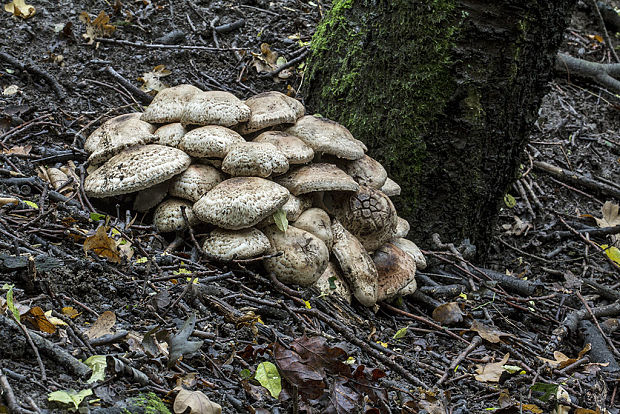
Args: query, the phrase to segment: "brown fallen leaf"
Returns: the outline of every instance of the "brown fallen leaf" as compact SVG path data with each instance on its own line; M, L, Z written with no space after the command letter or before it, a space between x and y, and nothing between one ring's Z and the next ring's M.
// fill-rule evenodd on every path
M74 307L68 306L69 307L64 307L61 309L61 313L67 316L72 319L73 319L80 315L81 313L77 311Z
M114 312L110 311L104 311L93 324L86 332L87 337L90 339L94 339L112 333L112 327L115 325L116 319Z
M604 203L602 209L602 213L603 217L601 219L595 218L596 222L599 227L612 227L620 225L620 206L611 202L612 201L608 201ZM611 240L613 245L620 248L620 237L617 235L610 235Z
M26 323L34 329L47 333L52 334L56 332L56 326L51 322L47 318L43 310L39 306L33 307L23 314L21 314L20 320L24 323Z
M83 247L85 253L92 251L99 256L105 258L114 263L120 263L121 258L115 241L107 235L107 226L100 226L94 235L86 237Z
M432 319L444 325L454 325L462 322L463 318L463 314L457 302L448 302L440 305L433 310Z
M141 90L150 94L154 95L158 92L168 87L165 83L163 83L160 79L171 74L170 70L166 69L164 65L156 65L151 72L145 72L142 76L137 79L144 83L140 88Z
M514 335L505 333L500 331L494 327L485 325L481 323L476 320L475 319L470 328L470 330L476 332L484 339L492 343L497 343L501 342L501 336L514 337Z
M24 146L14 146L6 150L3 150L2 153L5 154L27 155L31 152L32 148L32 145L28 145Z
M220 405L211 401L205 394L199 391L190 391L182 388L177 395L174 402L173 407L174 412L178 414L187 412L186 410L190 408L189 414L221 414L222 410Z
M26 4L24 0L14 0L4 6L5 11L11 13L15 16L27 19L31 17L35 14L36 10L34 6Z
M501 376L505 371L503 367L507 362L509 358L510 354L508 352L502 359L501 361L493 363L489 363L485 365L477 365L475 379L480 382L498 382Z
M15 198L9 197L0 197L0 207L1 207L8 204L17 205L19 204L19 200Z
M89 45L94 43L97 37L104 37L108 36L115 31L116 27L113 25L109 24L111 18L102 10L97 17L92 21L87 12L81 12L79 18L80 21L86 25L86 33L82 34L82 37L87 40Z

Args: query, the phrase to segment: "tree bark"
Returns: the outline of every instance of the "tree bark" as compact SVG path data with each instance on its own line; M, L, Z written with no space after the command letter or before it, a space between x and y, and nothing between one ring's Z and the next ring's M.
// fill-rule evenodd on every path
M458 241L468 238L484 250L488 245L499 207L505 193L516 175L529 130L534 121L553 67L554 59L575 0L426 0L334 0L331 9L317 28L312 44L304 88L307 106L311 111L335 120L348 127L354 136L367 144L370 155L380 161L403 190L401 196L395 200L399 213L411 222L413 240L423 242L431 233L438 232L445 241Z

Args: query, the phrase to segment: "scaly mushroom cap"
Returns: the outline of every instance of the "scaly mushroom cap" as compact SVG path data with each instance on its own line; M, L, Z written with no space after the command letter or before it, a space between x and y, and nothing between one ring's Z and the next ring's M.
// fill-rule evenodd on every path
M173 123L181 121L183 110L194 94L203 92L198 88L188 84L183 84L161 90L153 99L151 103L146 109L141 118L144 121L154 123Z
M292 194L297 195L313 192L322 191L349 191L354 192L358 190L359 186L352 178L339 168L332 164L322 163L316 163L303 166L290 171L285 175L275 178L277 182L287 188Z
M286 214L287 222L292 222L298 219L301 214L312 205L312 201L311 197L303 196L298 197L291 194L290 193L289 198L285 204L280 208ZM262 228L272 224L274 224L274 220L273 215L266 218L259 223L256 227Z
M193 208L195 213L202 221L210 223L222 228L236 230L251 227L255 225L265 218L271 215L286 203L290 193L283 187L271 181L256 177L238 177L223 181L207 193L194 204Z
M280 282L298 284L302 286L312 285L326 269L329 259L329 253L324 243L317 237L306 231L290 226L285 232L281 232L275 225L265 228L265 233L271 243L273 252L282 252L282 255L264 259L264 265L267 270L274 273Z
M193 95L185 107L182 115L181 122L185 125L219 125L229 127L248 120L250 116L250 108L239 99L229 92L219 91L208 91L197 93Z
M362 244L367 251L373 251L392 238L395 232L397 224L397 213L392 203L388 197L380 191L370 187L361 186L358 192L347 197L340 203L334 206L333 214L340 220L343 226L359 239Z
M240 125L239 130L242 134L246 134L272 126L288 123L293 123L304 114L305 110L302 104L297 100L277 91L271 91L252 96L244 102L251 110L250 119L245 123Z
M289 166L287 158L271 143L251 142L243 142L234 145L223 160L221 169L226 173L232 176L251 176L268 177L273 174L280 174L288 171Z
M392 243L386 243L375 251L372 256L374 262L378 273L378 293L377 300L382 301L394 298L396 296L403 296L411 294L416 291L417 285L415 279L416 265L413 258Z
M332 222L332 229L334 240L332 251L337 260L341 270L350 287L355 298L363 305L368 307L376 305L377 300L378 278L377 270L374 263L360 242L335 219Z
M97 148L101 139L112 129L116 128L119 125L134 119L140 119L142 113L130 113L121 115L110 119L105 122L98 128L92 133L89 136L85 141L84 146L84 150L89 153L93 153Z
M181 140L179 147L181 149L191 156L202 158L224 158L230 150L235 144L245 142L244 138L234 131L230 129L220 126L211 125L197 128L185 134Z
M352 177L358 184L368 186L379 189L383 186L387 178L387 173L384 167L379 162L368 156L366 154L361 158L347 163L344 169L346 173Z
M307 115L298 120L295 125L286 129L285 132L294 135L298 137L314 150L315 153L326 154L330 154L340 158L351 160L356 160L362 158L366 149L365 145L360 141L354 138L347 128L331 120L310 115Z
M337 265L330 261L326 269L320 277L315 283L314 286L319 289L322 295L331 295L333 294L340 297L348 303L350 304L352 300L352 296L351 291L347 283L344 279L340 272Z
M154 212L153 223L159 231L164 233L168 232L179 231L187 228L187 225L182 214L182 207L184 207L188 219L189 225L194 225L200 222L193 213L191 203L185 200L177 199L172 198L164 201L158 205Z
M407 236L410 230L410 225L408 221L400 217L397 217L397 223L394 234L393 233L392 238L403 238Z
M91 174L86 177L84 187L87 195L98 198L109 197L139 191L163 182L187 169L191 162L191 158L180 149L154 144L137 147L133 147L114 156Z
M301 214L297 220L292 224L296 227L307 231L320 238L324 242L330 252L332 250L333 242L333 236L331 226L331 220L328 214L323 210L319 208L309 208Z
M171 196L182 198L195 202L199 200L204 195L218 184L224 180L224 175L218 170L212 166L200 164L192 164L182 173L172 179L168 190Z
M134 146L149 144L157 141L157 136L152 133L155 131L155 126L135 118L130 118L122 122L117 123L110 127L102 136L88 160L91 165L95 166L103 163L126 148Z
M427 267L426 259L421 251L417 245L413 242L407 239L403 238L397 238L390 241L393 244L402 250L406 253L410 255L415 262L418 269L423 270Z
M394 181L388 177L385 182L381 188L381 191L389 197L397 196L401 194L401 189L399 185Z
M225 261L229 261L235 259L245 259L258 256L268 251L271 246L269 240L261 231L254 228L250 228L241 230L227 230L218 228L213 230L205 240L203 244L203 250L210 256Z
M155 130L154 134L157 136L157 141L155 142L161 145L165 145L178 148L179 145L182 138L187 132L181 123L173 123L162 126Z
M257 142L267 142L276 146L286 157L290 165L305 164L313 160L314 155L314 151L299 138L281 131L268 131L262 133L252 141Z

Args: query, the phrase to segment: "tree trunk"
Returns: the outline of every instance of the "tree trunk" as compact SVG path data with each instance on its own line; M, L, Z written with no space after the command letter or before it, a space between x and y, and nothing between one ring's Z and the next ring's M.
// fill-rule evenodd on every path
M354 136L367 144L370 154L384 165L392 178L402 186L402 195L395 200L399 213L410 221L414 240L423 242L431 233L438 232L444 241L458 241L468 238L483 249L487 247L500 204L506 191L516 175L529 130L535 119L551 73L554 59L575 0L481 0L477 1L437 0L334 0L332 7L318 27L313 39L304 88L307 106L311 111L335 120L348 127Z

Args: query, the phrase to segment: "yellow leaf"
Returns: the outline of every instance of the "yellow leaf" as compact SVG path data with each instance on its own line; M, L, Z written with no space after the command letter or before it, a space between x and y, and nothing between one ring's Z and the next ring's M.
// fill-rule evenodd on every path
M620 265L620 249L614 246L609 246L605 244L601 245L600 246L611 260L615 262L616 264Z
M27 5L24 0L14 0L4 6L5 11L12 13L14 16L21 17L25 19L32 17L35 14L36 10L32 5Z
M49 310L44 313L45 316L48 320L50 322L54 325L57 326L66 326L67 324L62 319L52 316L52 310Z

